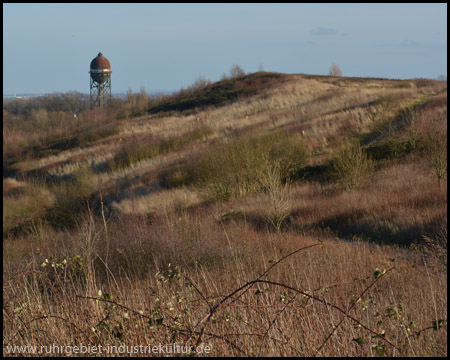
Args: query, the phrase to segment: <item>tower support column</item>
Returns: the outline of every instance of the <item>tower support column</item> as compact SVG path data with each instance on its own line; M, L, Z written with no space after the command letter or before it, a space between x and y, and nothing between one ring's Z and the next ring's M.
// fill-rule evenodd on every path
M101 108L106 107L111 105L112 96L111 93L111 79L109 75L108 80L102 83L98 83L90 77L90 105L91 109L95 107L99 107Z

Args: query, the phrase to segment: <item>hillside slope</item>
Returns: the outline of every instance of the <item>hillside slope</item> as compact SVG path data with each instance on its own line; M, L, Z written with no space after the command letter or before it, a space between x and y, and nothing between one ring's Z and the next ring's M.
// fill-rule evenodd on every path
M191 88L157 99L135 96L106 110L63 111L31 110L29 116L4 106L3 213L4 344L19 346L99 344L165 344L210 345L214 356L447 356L447 83L425 79L397 80L319 76L296 74L257 73Z
M185 164L217 147L220 143L272 133L286 133L304 144L311 155L300 177L314 182L304 183L303 187L328 179L325 165L350 141L357 139L379 163L373 176L375 180L404 168L418 179L433 171L432 167L426 167L423 154L427 135L443 126L446 113L446 86L440 82L423 80L399 81L395 80L339 78L302 75L286 75L270 73L256 73L234 81L227 80L188 92L183 92L151 106L149 114L120 121L120 130L82 147L63 148L55 155L41 157L37 150L35 159L28 158L11 166L30 176L57 183L76 178L80 172L88 173L90 188L101 189L108 211L125 214L145 214L157 211L161 201L174 202L178 195L180 207L201 204L204 200L190 184L192 177ZM414 219L421 224L396 223L397 232L412 232L396 243L416 241L435 220L443 216L443 210L438 199L408 210L428 214ZM361 213L326 215L305 223L334 230L351 221L343 234L351 237L353 221L348 218L373 217L377 213L367 208ZM387 241L392 242L397 233L390 234L388 228L387 233L373 234L358 230L356 234L379 240L387 234ZM416 184L418 193L427 194L433 181L432 176ZM400 194L399 204L406 202L411 204L420 201L411 198L410 190ZM366 227L371 218L356 228ZM352 192L351 196L358 197L361 192ZM232 101L231 95L242 100ZM375 199L368 202L380 201L381 195ZM380 209L389 205L380 203ZM384 223L389 219L376 219ZM305 219L298 218L302 225ZM417 231L410 228L419 226ZM226 99L224 103L216 99Z

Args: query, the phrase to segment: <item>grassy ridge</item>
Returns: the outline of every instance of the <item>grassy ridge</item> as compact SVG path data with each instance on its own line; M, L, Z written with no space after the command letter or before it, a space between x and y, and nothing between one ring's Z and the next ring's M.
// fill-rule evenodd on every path
M155 113L173 111L183 111L190 110L207 106L217 106L231 101L245 98L255 94L263 89L268 87L272 84L281 80L284 76L278 73L261 72L245 76L224 80L214 83L193 91L181 91L168 99L165 99L156 104L151 105L149 109L150 113Z

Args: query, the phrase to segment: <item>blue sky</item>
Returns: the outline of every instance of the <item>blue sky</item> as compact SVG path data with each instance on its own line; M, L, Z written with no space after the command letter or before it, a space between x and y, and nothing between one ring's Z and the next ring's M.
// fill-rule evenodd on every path
M332 63L339 64L344 76L378 77L402 79L421 77L435 78L439 75L447 75L447 4L215 4L21 4L3 4L3 93L48 93L72 91L89 92L89 64L100 50L112 64L112 92L124 92L130 88L137 93L143 85L148 93L177 90L188 86L201 77L217 82L236 63L247 72L257 72L261 67L266 71L326 75Z

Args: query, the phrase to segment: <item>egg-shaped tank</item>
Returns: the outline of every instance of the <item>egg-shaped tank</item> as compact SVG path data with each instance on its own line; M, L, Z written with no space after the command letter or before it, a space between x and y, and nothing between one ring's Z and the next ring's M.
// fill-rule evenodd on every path
M96 82L100 84L104 83L104 82L108 81L109 78L111 74L111 66L109 60L103 56L104 55L100 52L97 57L92 60L90 66L90 74L92 79Z

